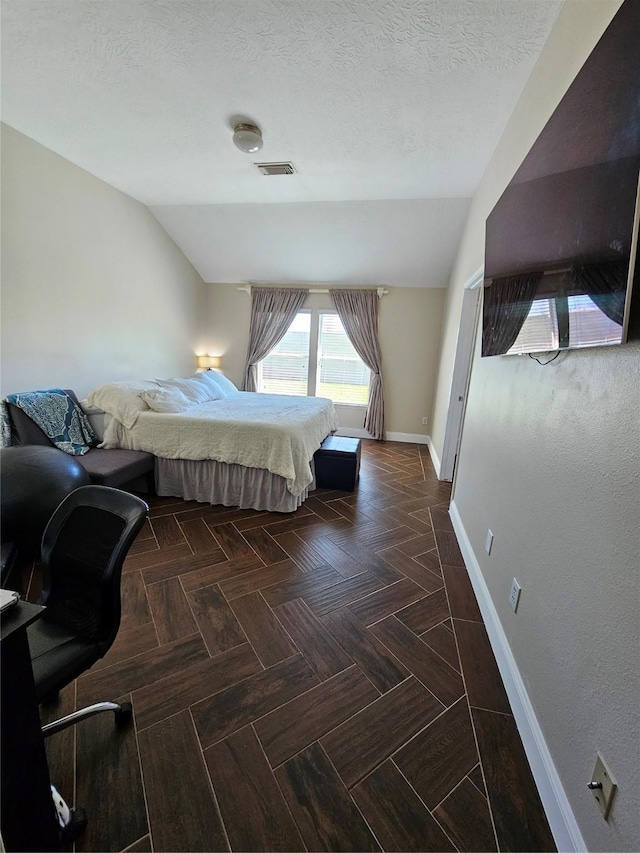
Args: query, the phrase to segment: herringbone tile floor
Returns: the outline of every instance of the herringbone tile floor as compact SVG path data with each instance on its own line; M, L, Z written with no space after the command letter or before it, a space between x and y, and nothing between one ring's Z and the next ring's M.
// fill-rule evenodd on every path
M62 693L56 706L42 709L44 719L102 699L131 700L135 722L118 731L110 714L97 716L47 741L52 780L65 796L88 809L89 828L75 846L78 851L336 850L436 851L553 850L553 844L448 515L449 486L438 482L424 446L363 441L361 478L355 493L319 491L291 516L230 509L167 498L152 499L150 518L126 560L122 583L123 615L119 637L106 657ZM38 595L37 565L30 579L29 597Z

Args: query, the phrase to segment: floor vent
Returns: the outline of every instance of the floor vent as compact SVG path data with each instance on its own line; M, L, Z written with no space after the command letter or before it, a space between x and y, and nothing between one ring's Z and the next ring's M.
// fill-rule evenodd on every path
M295 174L296 170L291 162L277 162L273 163L255 163L255 164L263 175L286 175Z

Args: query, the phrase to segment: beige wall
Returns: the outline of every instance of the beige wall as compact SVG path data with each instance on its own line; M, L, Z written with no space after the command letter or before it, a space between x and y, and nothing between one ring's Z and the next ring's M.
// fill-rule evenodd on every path
M380 301L379 330L383 361L383 375L385 387L387 434L400 433L427 437L430 427L421 425L423 417L429 417L432 409L445 294L442 288L394 288ZM242 381L248 340L250 313L250 297L232 284L208 284L208 307L204 315L198 342L200 349L222 357L222 371L238 385ZM346 407L337 407L341 428L362 428L363 410ZM309 294L304 307L332 309L332 303L328 294Z
M588 850L640 850L640 633L639 544L640 490L638 484L640 343L568 352L546 367L519 357L475 358L454 495L454 499L567 796ZM483 262L484 220L618 7L618 0L579 1L565 6L475 196L454 271L447 305L433 435L437 449L441 449L463 284ZM603 753L620 787L608 823L604 821L587 786L598 750ZM516 576L523 587L520 606L515 615L507 602L512 577ZM491 557L483 550L487 527L495 533Z
M196 320L204 293L200 277L148 210L139 203L6 125L2 125L2 394L45 387L72 387L81 397L100 382L117 379L185 374L194 370Z

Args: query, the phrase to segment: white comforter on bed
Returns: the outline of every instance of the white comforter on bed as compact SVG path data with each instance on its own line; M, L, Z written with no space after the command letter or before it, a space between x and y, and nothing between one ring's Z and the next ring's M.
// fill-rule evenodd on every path
M299 494L313 481L310 460L326 436L337 428L337 419L332 400L313 397L297 397L246 392L239 392L223 399L199 404L181 413L163 414L150 411L141 411L134 425L128 429L113 417L107 426L102 447L144 450L163 458L196 460L209 459L267 470L286 479L288 489L294 496Z

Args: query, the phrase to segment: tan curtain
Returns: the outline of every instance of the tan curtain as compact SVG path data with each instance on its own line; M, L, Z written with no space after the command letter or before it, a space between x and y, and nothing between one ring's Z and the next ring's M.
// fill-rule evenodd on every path
M307 289L279 288L265 288L251 287L252 302L249 340L243 386L244 391L257 391L257 366L282 339L305 300L307 293Z
M331 298L347 335L359 356L371 371L369 402L363 426L375 439L384 439L384 399L381 366L381 354L378 336L378 296L376 290L330 290Z

